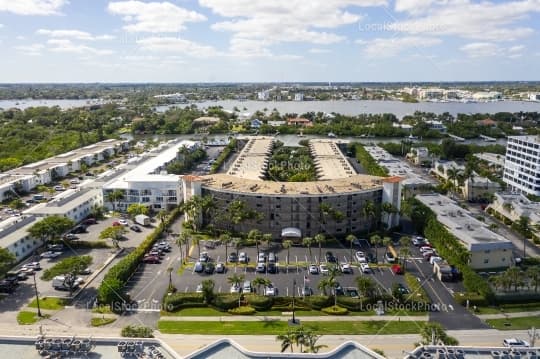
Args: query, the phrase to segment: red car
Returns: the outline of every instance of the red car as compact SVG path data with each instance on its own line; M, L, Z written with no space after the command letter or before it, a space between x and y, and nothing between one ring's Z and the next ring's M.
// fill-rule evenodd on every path
M398 264L394 264L391 266L391 270L395 275L403 274L403 268Z
M149 255L144 257L143 260L144 263L156 264L160 263L160 258L157 256Z
M112 226L116 227L117 226L121 226L120 222L116 221L115 220L112 224Z
M92 225L97 223L96 219L94 218L88 218L83 221L83 223L86 225Z

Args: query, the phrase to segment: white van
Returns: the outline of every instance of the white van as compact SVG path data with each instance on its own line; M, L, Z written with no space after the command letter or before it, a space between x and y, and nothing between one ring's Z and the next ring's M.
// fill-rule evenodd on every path
M243 285L242 293L250 293L252 292L252 288L251 283L249 280L246 280Z

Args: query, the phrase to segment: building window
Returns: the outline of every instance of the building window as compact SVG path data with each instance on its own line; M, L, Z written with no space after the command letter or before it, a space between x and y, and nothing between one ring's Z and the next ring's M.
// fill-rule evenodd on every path
M489 259L484 259L484 264L488 264L489 263Z

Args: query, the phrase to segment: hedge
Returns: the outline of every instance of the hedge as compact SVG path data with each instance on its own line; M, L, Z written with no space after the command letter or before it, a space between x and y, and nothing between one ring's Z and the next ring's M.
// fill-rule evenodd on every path
M266 311L271 309L273 305L273 297L262 296L254 295L247 295L246 294L245 299L250 306L254 308L258 311Z
M223 294L221 295L216 295L216 296L213 303L217 308L218 310L225 311L238 307L239 299L238 295L236 294Z
M310 305L312 309L317 310L321 310L322 308L330 306L333 302L332 297L328 296L317 295L317 296L306 297L304 300L306 303Z
M225 162L232 152L236 147L237 143L237 139L231 139L228 145L227 145L216 159L214 163L211 165L210 174L212 174L216 173L223 164Z
M173 293L175 294L168 295L166 294L163 301L163 306L166 311L172 312L194 304L204 304L204 299L202 294L196 293Z
M149 234L146 238L137 248L122 259L118 263L111 267L102 282L97 291L97 296L99 303L110 305L113 310L121 307L114 303L126 301L126 296L123 292L123 288L128 280L137 268L146 252L151 249L154 244L160 237L165 229L182 213L179 207L178 207L173 210L165 221L159 224L153 232Z
M330 306L332 307L327 307L322 309L321 311L324 313L331 315L346 315L348 314L348 310L347 309L340 306Z
M240 306L242 307L232 308L234 309L229 309L228 312L235 315L252 315L256 313L256 309L250 306Z
M456 293L454 294L454 298L459 305L466 306L467 304L467 299L469 302L469 306L488 306L489 304L485 297L477 293L472 293L468 292L470 293Z
M93 241L71 241L65 240L64 243L65 246L74 249L98 249L109 248L113 247L110 244L103 240Z
M502 295L497 295L496 300L497 304L505 304L507 305L524 303L533 304L536 302L536 304L540 303L540 293L518 293L520 292L514 294L510 293Z
M355 147L356 157L359 162L367 174L375 176L386 177L388 176L388 171L377 163L364 147L364 146L358 143Z
M152 332L153 332L152 328L141 326L130 325L123 328L122 328L121 332L121 336L125 337L144 338L153 338L153 336Z

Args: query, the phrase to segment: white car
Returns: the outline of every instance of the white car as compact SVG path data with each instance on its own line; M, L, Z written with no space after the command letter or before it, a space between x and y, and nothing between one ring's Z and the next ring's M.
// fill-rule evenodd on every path
M203 286L202 284L198 284L196 288L196 293L202 293L203 291Z
M433 248L429 246L424 246L420 247L420 252L423 253L427 251L433 251Z
M127 220L123 219L121 219L118 221L121 225L125 226L129 225L128 224Z
M269 284L265 289L265 295L268 296L276 296L277 294L277 288L272 285L274 284Z
M361 262L360 267L363 273L371 273L371 269L368 263L362 263Z
M316 264L310 264L309 267L309 273L312 274L317 274L319 273L319 269Z
M240 293L240 288L241 290L240 286L236 285L232 285L230 289L230 293Z
M202 262L207 262L209 261L209 257L207 252L201 252L200 254L199 261Z
M367 260L364 252L360 251L357 251L355 254L355 256L356 260L360 263L367 263Z
M349 263L341 263L340 265L340 269L342 273L345 273L352 274L353 272L352 268Z
M328 267L326 264L320 264L319 266L319 270L322 275L328 275L329 272Z
M527 341L515 338L509 338L503 340L503 344L505 347L514 348L525 348L530 347L530 345Z
M437 262L441 262L443 259L441 257L437 256L431 256L430 259L430 264L435 264Z
M238 262L241 263L246 263L248 262L248 258L245 252L240 252L238 258Z
M35 271L41 269L40 263L38 262L31 262L22 266L23 270L25 268L29 268Z
M63 253L61 252L47 251L39 255L43 258L55 258L61 255Z

